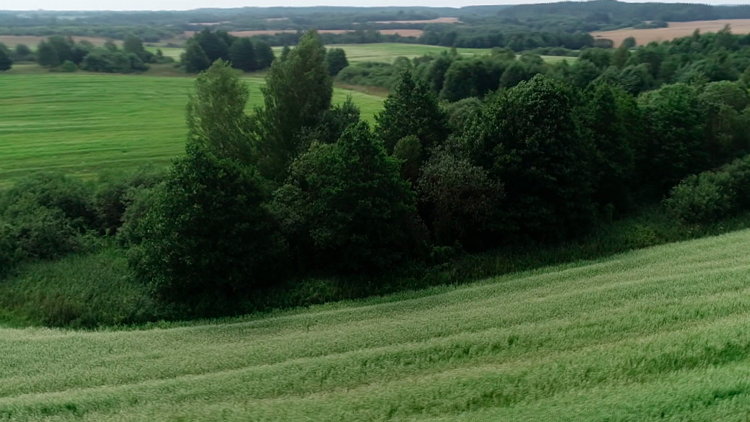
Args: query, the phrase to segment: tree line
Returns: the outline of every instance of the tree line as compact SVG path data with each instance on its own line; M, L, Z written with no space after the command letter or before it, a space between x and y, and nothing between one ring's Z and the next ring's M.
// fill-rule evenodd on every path
M176 160L165 176L153 178L142 175L125 182L111 182L91 200L78 182L50 177L24 182L0 198L0 260L5 268L25 257L53 257L82 247L73 242L91 231L115 236L126 249L134 277L149 288L154 298L195 316L236 312L247 301L259 301L307 277L337 275L350 284L378 282L378 275L441 264L460 253L485 251L491 248L551 244L588 235L600 224L624 216L669 197L665 206L689 224L696 209L714 219L748 208L744 193L745 157L750 147L750 100L747 81L696 78L634 93L603 77L580 87L545 73L462 100L441 102L435 89L412 69L403 69L373 127L361 120L358 108L350 101L332 105L332 84L325 47L312 31L271 64L262 93L263 105L246 114L249 91L226 61L218 60L198 77L187 108L188 137L185 156ZM600 52L581 59L596 63Z

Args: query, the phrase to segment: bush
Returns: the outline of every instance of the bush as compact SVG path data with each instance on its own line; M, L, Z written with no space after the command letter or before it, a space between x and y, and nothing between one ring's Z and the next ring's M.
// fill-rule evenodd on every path
M663 202L671 216L684 223L693 224L700 224L716 222L722 219L750 209L750 156L739 159L715 172L706 172L688 177L672 189L670 197Z
M137 196L137 191L153 187L163 180L163 174L154 169L146 167L130 174L116 173L106 173L101 175L94 198L96 211L100 225L101 234L115 235L122 224L125 213Z
M72 61L66 60L67 61L63 62L59 69L60 72L70 73L75 72L78 70L76 65Z

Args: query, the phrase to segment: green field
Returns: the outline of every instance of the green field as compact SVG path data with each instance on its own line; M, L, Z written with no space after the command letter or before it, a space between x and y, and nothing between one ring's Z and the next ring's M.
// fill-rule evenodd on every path
M409 58L418 57L427 54L438 54L444 51L449 51L450 49L446 47L427 45L395 43L377 43L373 44L355 44L329 45L330 48L343 48L346 52L348 60L353 63L362 62L393 62L394 59L401 56ZM459 54L466 56L489 54L491 49L483 49L458 48ZM180 48L166 48L161 48L164 55L178 59L184 50ZM564 60L574 61L577 58L552 56L541 56L544 60L550 63L558 62ZM282 48L275 46L274 50L278 56ZM149 47L149 50L155 52L157 47Z
M5 186L24 174L40 170L52 171L57 170L89 177L105 169L137 167L147 163L164 164L183 152L186 135L184 116L187 97L193 86L192 78L46 73L0 75L0 90L2 97L0 104L0 187ZM369 120L379 111L383 98L352 91L335 89L334 102L341 102L350 94L361 109L363 117ZM260 105L263 101L259 90L263 83L261 78L246 78L251 90L249 108Z
M169 421L543 421L648 421L652 420L745 421L750 402L750 230L721 236L642 250L590 263L581 263L493 279L461 287L445 287L352 303L339 303L261 317L132 331L83 332L36 328L0 330L0 420Z

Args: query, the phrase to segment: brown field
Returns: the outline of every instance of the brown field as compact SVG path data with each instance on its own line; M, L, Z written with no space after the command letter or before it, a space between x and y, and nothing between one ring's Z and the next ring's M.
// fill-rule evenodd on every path
M377 21L373 23L382 24L392 24L396 23L409 24L425 24L448 23L452 24L455 23L461 23L457 17L442 17L438 18L429 20L412 20L390 21Z
M34 48L42 41L48 38L45 36L0 36L0 43L4 44L7 46L13 47L19 44L25 44L30 47ZM73 39L77 42L85 40L90 42L98 46L103 46L107 39L98 37L92 37L74 36ZM121 41L114 41L116 43L120 45Z
M643 45L654 41L658 42L670 40L691 35L697 29L704 33L709 32L716 32L722 29L726 25L730 25L732 32L736 34L746 34L750 33L750 19L731 19L729 20L695 21L687 22L669 22L669 27L665 28L649 29L623 29L612 31L599 31L590 33L596 38L603 38L612 40L616 46L620 45L624 39L631 36L635 38L638 45Z
M259 35L272 35L282 33L294 33L298 30L254 30L250 31L233 31L229 34L239 37L249 37ZM422 30L408 29L386 29L377 31L382 34L387 35L392 35L397 34L404 37L417 37L421 36L423 32ZM355 32L352 30L318 30L319 33L325 33L340 34L350 32ZM191 37L196 31L185 31L184 35L187 37Z

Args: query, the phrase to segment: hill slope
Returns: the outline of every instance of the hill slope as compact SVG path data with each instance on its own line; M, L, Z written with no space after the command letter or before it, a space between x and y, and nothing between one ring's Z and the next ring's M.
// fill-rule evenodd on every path
M639 251L592 263L560 267L454 288L444 288L351 304L337 304L269 317L210 324L139 331L79 332L42 329L0 329L0 420L79 420L102 421L275 420L282 421L461 420L744 420L750 399L750 230L722 236Z

